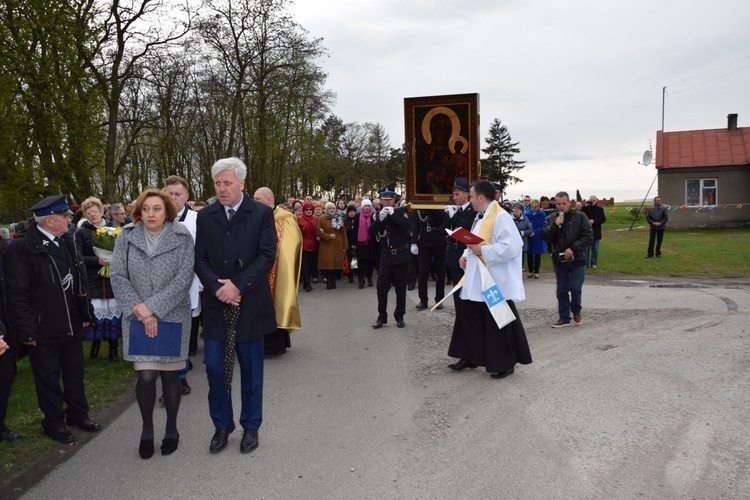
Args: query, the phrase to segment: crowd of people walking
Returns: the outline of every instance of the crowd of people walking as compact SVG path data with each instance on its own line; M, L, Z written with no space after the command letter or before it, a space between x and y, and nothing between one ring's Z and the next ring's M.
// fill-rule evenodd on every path
M459 359L449 367L456 371L482 366L495 378L509 377L517 363L531 363L531 354L514 301L524 299L523 278L539 279L544 254L551 253L560 307L556 328L580 321L583 267L597 268L604 212L593 195L581 210L572 209L567 193L558 193L545 206L528 195L515 203L499 202L494 186L486 182L453 185L453 204L443 208L413 210L392 190L348 200L306 197L277 201L269 188L259 187L252 198L244 193L247 168L238 158L219 159L212 170L217 195L207 202L190 200L187 180L171 175L162 189L147 189L134 200L106 205L97 197L87 197L79 207L69 207L65 196L49 196L28 209L34 216L15 226L14 238L2 240L0 273L0 440L15 441L22 436L3 425L16 359L28 354L33 371L44 434L64 444L76 441L66 425L96 433L102 426L90 419L83 378L83 341L90 359L97 359L105 341L108 362L131 361L137 373L135 392L142 420L137 452L145 460L155 453L153 413L158 399L168 412L160 454L173 454L179 447L178 413L181 397L191 392L186 376L198 351L198 332L202 335L208 386L209 413L216 429L208 444L211 453L223 451L236 427L231 400L233 360L239 360L242 403L238 422L243 430L239 451L248 454L258 447L262 416L263 356L284 354L291 346L290 333L302 327L296 293L310 292L323 283L330 292L345 277L360 290L375 286L378 303L374 330L388 324L388 290L395 288L396 302L392 314L398 328L406 327L406 291L418 287L417 309L442 308L448 292L453 293L456 321L448 354ZM483 301L484 266L507 302L512 318L505 326L498 326ZM483 244L467 243L446 234L461 229L483 238ZM160 377L162 396L157 399L157 381Z

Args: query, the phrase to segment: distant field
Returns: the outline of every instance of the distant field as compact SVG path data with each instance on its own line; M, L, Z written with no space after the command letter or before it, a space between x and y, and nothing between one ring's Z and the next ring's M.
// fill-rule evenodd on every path
M662 246L662 259L645 259L648 245L649 228L644 216L636 222L632 231L629 229L633 220L633 213L641 204L624 203L604 208L607 221L603 226L603 237L600 246L599 264L597 269L588 271L599 274L616 273L642 275L669 275L680 276L689 275L750 276L750 261L747 257L750 249L750 229L667 229Z

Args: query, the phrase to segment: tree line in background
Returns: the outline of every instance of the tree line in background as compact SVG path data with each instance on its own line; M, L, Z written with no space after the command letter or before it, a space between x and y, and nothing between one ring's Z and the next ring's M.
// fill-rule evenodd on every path
M386 130L379 124L346 123L329 112L336 96L325 88L326 76L317 62L327 55L321 39L314 39L288 15L289 0L205 0L199 5L196 0L0 0L0 143L0 207L23 210L45 195L63 192L79 202L89 195L99 195L106 203L131 199L148 186L161 186L164 178L175 173L189 180L193 199L206 199L214 193L209 167L220 157L238 156L248 163L248 188L265 185L280 195L322 194L347 197L403 183L404 149L392 147ZM494 120L487 144L496 132L498 142L483 165L486 177L497 181L510 174L502 145L511 147L510 155L519 151L499 121Z

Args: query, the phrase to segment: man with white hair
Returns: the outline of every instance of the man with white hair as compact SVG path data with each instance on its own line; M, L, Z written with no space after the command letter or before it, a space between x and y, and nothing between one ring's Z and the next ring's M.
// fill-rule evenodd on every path
M241 453L253 452L259 445L258 430L262 421L262 400L264 353L264 336L276 330L276 317L267 275L275 263L277 245L276 234L272 209L243 194L247 172L245 164L239 158L226 158L217 161L211 169L218 202L210 205L198 212L197 225L195 270L204 286L202 298L205 362L209 386L209 410L216 429L211 441L209 451L217 454L227 446L229 434L235 430L231 396L227 386L226 370L231 370L234 363L231 353L235 349L240 371L242 406L239 421L244 430L240 446ZM234 349L226 341L233 324L236 335Z

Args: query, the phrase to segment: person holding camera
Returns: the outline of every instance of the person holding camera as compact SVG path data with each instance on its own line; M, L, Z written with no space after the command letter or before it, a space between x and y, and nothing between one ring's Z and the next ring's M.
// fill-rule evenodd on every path
M585 276L586 252L593 239L593 232L587 216L583 212L570 208L570 199L567 192L561 191L555 197L556 212L550 213L542 231L542 239L554 245L552 259L556 275L559 318L557 322L552 324L553 329L569 326L571 321L570 313L573 313L573 321L577 324L582 323L581 310L582 287Z

